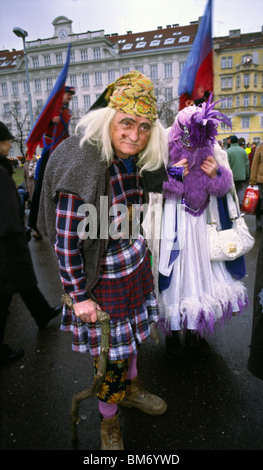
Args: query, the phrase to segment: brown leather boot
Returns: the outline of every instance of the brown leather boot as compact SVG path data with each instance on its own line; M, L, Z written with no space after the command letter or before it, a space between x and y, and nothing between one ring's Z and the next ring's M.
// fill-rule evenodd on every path
M155 395L151 394L147 391L143 389L137 377L132 380L130 385L128 385L126 391L125 395L123 400L118 404L125 407L133 407L137 408L146 413L152 415L161 415L165 413L167 408L166 402L161 398Z
M117 415L110 419L103 419L101 423L101 450L124 450L124 447L121 432L121 428L119 420Z

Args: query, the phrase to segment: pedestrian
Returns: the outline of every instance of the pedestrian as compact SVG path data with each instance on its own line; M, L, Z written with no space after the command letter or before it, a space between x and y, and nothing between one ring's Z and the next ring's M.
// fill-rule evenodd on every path
M102 309L110 315L110 337L106 379L98 395L101 418L101 449L123 449L123 444L118 414L118 405L138 408L144 412L154 415L164 414L167 406L163 399L144 390L140 385L137 372L137 358L138 346L150 336L150 323L158 321L158 309L154 289L149 256L144 238L139 231L134 237L129 225L138 227L136 220L140 221L140 211L149 191L162 191L162 182L167 176L163 164L167 151L166 132L157 118L156 99L151 81L141 73L135 71L122 76L113 84L109 85L92 110L78 124L77 133L59 146L48 164L41 199L41 207L38 222L41 232L47 235L55 248L64 289L74 302L74 310L64 307L61 330L73 331L73 350L81 352L90 352L94 360L95 370L100 352L101 330L97 318L96 309ZM97 211L81 238L80 223L85 219L85 211L79 214L84 202ZM107 196L110 218L105 237L102 225L108 222L108 216L103 217L103 211L100 206L101 196Z
M220 227L219 208L226 203L225 196L232 188L233 184L232 172L228 164L226 152L220 148L215 139L218 123L223 120L230 125L226 117L212 108L213 104L209 101L201 106L189 106L179 112L169 134L169 162L168 169L169 181L163 183L165 204L164 209L159 268L160 275L159 284L161 292L160 301L162 308L162 324L167 335L166 342L168 353L173 355L181 353L180 331L184 331L186 347L199 353L208 354L210 349L206 338L215 332L217 324L221 324L234 313L242 311L247 304L247 296L245 286L233 278L222 261L211 261L208 244L207 225L211 220L211 210Z
M25 184L25 188L28 193L29 193L29 198L30 202L32 202L35 185L35 172L36 170L37 160L35 156L30 160L26 160L23 167L24 180Z
M259 189L259 199L256 210L256 230L262 230L263 226L263 143L256 149L252 162L251 170L250 174L249 185L253 186L257 185Z
M233 174L236 191L239 199L240 205L241 206L243 201L245 188L246 184L246 181L249 177L249 161L248 156L246 150L239 146L237 136L233 135L231 137L231 145L227 150L228 160Z
M248 361L248 370L256 377L263 380L263 232L262 230L261 235L255 277L254 293L253 312L252 330L251 337L250 349Z
M7 158L10 150L13 137L4 123L0 122L0 185L1 189L0 194L0 342L0 366L8 364L12 361L23 356L24 352L21 348L15 349L11 349L8 345L3 343L8 311L14 293L19 293L28 310L35 320L40 329L44 328L52 318L56 317L61 311L61 305L52 308L48 303L37 286L37 281L32 262L27 240L26 232L20 210L19 199L14 180L12 179L13 169L10 160Z
M37 219L39 206L39 202L41 191L43 178L47 162L50 156L58 145L64 140L69 137L69 125L71 117L71 113L69 105L75 92L74 87L66 86L63 98L62 109L57 108L55 111L55 115L52 120L48 125L43 138L44 148L42 152L41 157L37 164L35 179L35 186L28 221L28 226L35 230L33 237L37 240L42 239L37 227Z

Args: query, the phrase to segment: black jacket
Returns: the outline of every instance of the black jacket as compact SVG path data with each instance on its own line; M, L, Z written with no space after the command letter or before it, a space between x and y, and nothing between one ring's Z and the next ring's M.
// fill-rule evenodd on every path
M4 156L0 154L0 295L17 293L24 291L37 284L37 282L29 249L24 224L20 213L18 196L15 183L12 177L13 170L11 162Z

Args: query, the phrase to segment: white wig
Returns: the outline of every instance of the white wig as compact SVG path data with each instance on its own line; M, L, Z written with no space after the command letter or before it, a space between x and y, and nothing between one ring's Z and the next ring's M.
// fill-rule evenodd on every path
M116 110L106 107L92 111L91 111L84 116L79 122L76 128L76 133L81 133L81 138L80 145L82 146L86 142L97 147L101 152L102 161L106 162L109 167L112 162L114 157L114 150L111 141L110 124L115 115ZM138 164L141 170L145 170L152 171L160 168L163 164L167 165L168 155L168 138L167 133L158 119L153 124L150 138L146 147L143 151L138 154Z

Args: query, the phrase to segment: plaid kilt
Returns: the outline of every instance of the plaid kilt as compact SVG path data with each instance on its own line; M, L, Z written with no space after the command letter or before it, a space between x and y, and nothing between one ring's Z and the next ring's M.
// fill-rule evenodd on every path
M107 312L111 316L110 325L109 351L108 360L113 361L130 358L134 354L136 354L138 345L147 340L150 334L150 322L158 322L158 311L157 300L154 291L153 280L149 255L143 242L141 245L141 257L137 267L130 273L118 278L106 278L105 265L100 279L94 290L94 293L103 310ZM61 329L65 331L71 331L73 335L72 340L72 350L85 353L89 351L94 358L99 357L100 353L101 334L101 330L99 322L93 323L85 323L75 316L72 310L64 307L62 318ZM125 268L120 262L119 267L120 271ZM114 249L112 254L119 250Z

